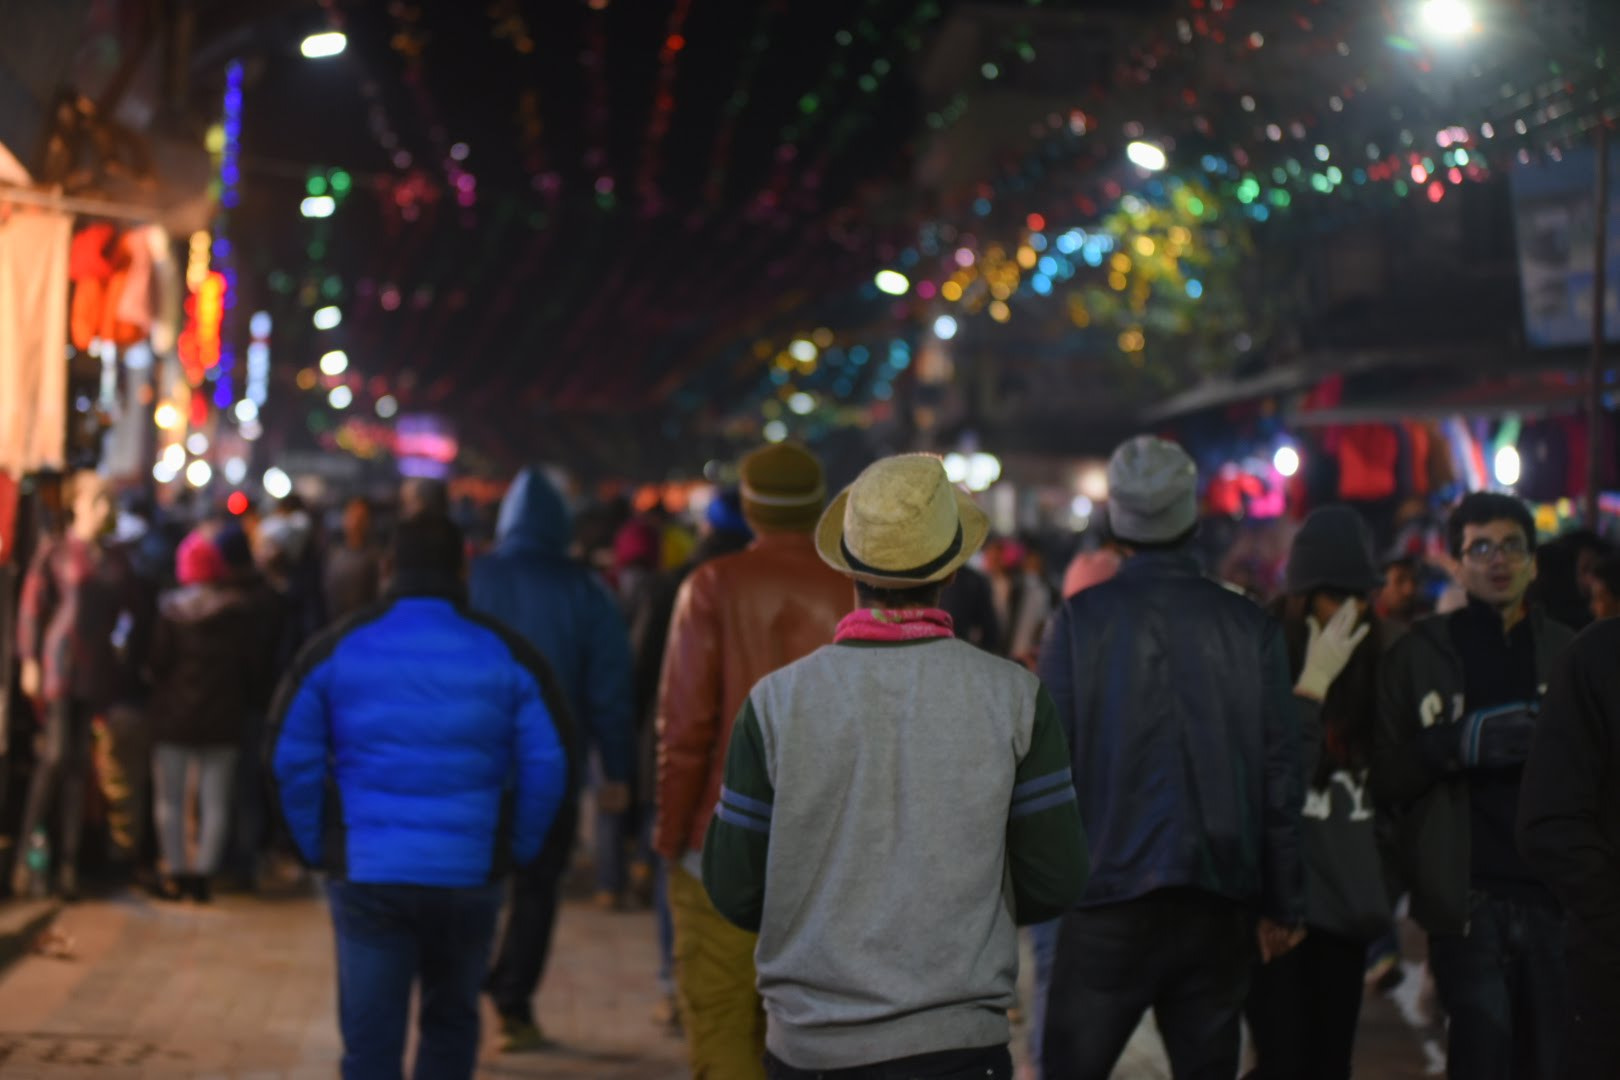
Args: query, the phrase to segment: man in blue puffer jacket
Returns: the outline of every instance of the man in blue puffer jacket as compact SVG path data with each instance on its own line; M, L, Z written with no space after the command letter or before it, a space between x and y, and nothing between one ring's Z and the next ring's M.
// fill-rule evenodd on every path
M633 767L633 699L632 656L627 629L614 599L590 568L568 557L572 528L570 515L558 491L538 468L526 468L517 475L500 508L495 551L475 562L469 582L473 608L513 628L547 661L582 732L582 753L595 751L598 810L618 814L629 807L628 781ZM517 873L502 943L486 986L501 1019L503 1051L533 1050L545 1040L533 1017L532 1002L545 967L555 923L560 886L574 836L577 810L571 798L563 807L561 823L537 861Z
M502 900L501 878L508 866L536 861L568 796L572 737L566 704L544 660L515 633L465 607L461 534L445 517L423 515L400 524L390 555L391 586L383 601L312 641L283 681L272 714L271 765L281 814L304 859L326 868L336 941L345 1080L401 1075L413 982L421 981L417 1078L472 1077L479 1043L478 996Z

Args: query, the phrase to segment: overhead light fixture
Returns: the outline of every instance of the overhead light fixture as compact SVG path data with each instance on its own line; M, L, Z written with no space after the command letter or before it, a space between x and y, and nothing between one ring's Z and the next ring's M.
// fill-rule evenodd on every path
M1156 144L1143 141L1133 141L1126 147L1126 155L1131 162L1139 167L1151 172L1163 171L1167 164L1167 157L1164 150Z
M1434 36L1454 39L1475 31L1478 26L1472 6L1464 0L1423 0L1419 10L1420 19L1424 29Z
M1273 464L1279 474L1286 478L1291 478L1297 474L1301 465L1301 459L1297 450L1292 445L1283 445L1274 452Z
M263 476L263 488L270 497L279 501L286 498L292 493L293 487L292 481L286 472L278 467L270 467Z
M307 59L319 59L328 58L342 54L346 48L346 35L340 31L324 31L305 36L300 47L301 54Z
M901 296L910 290L910 280L903 274L897 271L886 269L875 274L874 283L881 292L894 296Z
M1511 488L1520 481L1522 465L1520 455L1513 445L1505 445L1497 450L1494 460L1494 474L1499 486Z
M1000 479L1002 472L1001 463L995 455L986 453L973 453L967 457L966 475L964 482L970 491L977 492L985 491Z

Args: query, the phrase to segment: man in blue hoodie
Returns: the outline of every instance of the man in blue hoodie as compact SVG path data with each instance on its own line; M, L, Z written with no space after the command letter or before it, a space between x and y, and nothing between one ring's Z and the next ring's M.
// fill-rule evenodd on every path
M344 1078L401 1076L413 984L420 983L416 1076L472 1077L479 1043L478 997L501 903L500 877L509 863L528 864L539 856L568 788L568 747L573 741L564 700L545 662L516 633L465 608L461 532L443 516L421 516L400 525L390 555L391 586L384 601L316 639L304 650L283 682L272 710L271 765L281 814L303 858L326 868L337 949Z
M589 568L568 557L572 521L560 494L539 468L526 468L517 475L500 508L495 551L474 562L470 584L472 607L513 628L548 661L582 733L581 750L595 750L599 809L619 813L629 806L628 782L633 765L633 697L632 658L627 630L614 599ZM533 1016L532 1001L544 971L556 918L560 883L568 863L577 817L578 775L574 777L558 823L538 860L516 875L504 937L486 987L501 1018L505 1051L538 1049L545 1039Z

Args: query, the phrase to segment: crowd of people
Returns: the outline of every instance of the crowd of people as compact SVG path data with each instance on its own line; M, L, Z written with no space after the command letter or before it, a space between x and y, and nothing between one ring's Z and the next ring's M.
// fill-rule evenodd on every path
M397 1075L419 984L417 1076L470 1076L477 1054L479 994L495 1004L505 1052L548 1045L535 1005L579 833L586 830L597 905L657 913L663 1021L684 1038L698 1080L1012 1076L1010 1013L1031 1018L1031 1058L1050 1080L1107 1077L1150 1009L1176 1077L1237 1077L1246 1025L1256 1078L1350 1077L1364 988L1391 956L1400 911L1419 929L1457 1080L1620 1076L1620 1036L1605 1019L1620 1003L1620 694L1614 682L1620 563L1597 535L1578 532L1541 545L1532 513L1507 494L1470 494L1451 509L1438 559L1399 543L1381 548L1354 508L1317 508L1292 537L1281 596L1257 598L1204 572L1192 550L1199 528L1198 470L1175 443L1142 436L1113 454L1103 535L1052 578L1033 538L993 537L987 517L928 454L883 458L832 499L819 460L795 444L767 446L741 459L736 487L715 494L695 531L663 510L574 513L550 472L532 467L517 475L485 537L458 526L441 485L407 483L386 545L364 500L347 503L329 541L315 511L294 497L253 515L206 515L177 533L137 500L121 508L94 473L69 478L61 525L40 542L22 584L15 648L39 735L10 876L14 892L78 894L86 805L101 805L110 871L173 901L208 902L218 881L253 889L279 861L323 870L336 934L345 1076ZM1035 954L1033 1000L1017 995L1019 926Z

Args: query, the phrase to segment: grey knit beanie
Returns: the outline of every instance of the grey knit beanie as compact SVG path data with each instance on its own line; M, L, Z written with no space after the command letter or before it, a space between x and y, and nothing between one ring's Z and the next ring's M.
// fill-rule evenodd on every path
M1122 543L1156 544L1170 542L1190 532L1196 526L1198 513L1196 464L1178 444L1145 434L1129 440L1115 450L1108 467L1109 496L1108 517L1110 530Z

